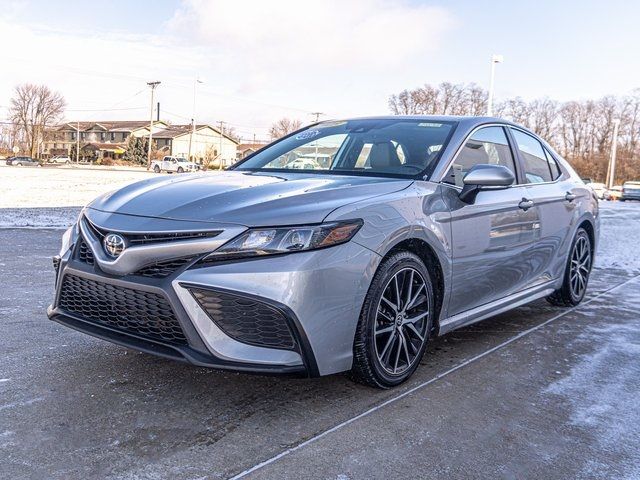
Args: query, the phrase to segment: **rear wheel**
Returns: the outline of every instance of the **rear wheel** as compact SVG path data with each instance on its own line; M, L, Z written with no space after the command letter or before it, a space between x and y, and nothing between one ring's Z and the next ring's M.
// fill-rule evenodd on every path
M560 289L559 289L546 298L553 305L570 307L578 305L583 299L585 295L592 266L592 245L588 234L583 228L579 228L575 236L566 266L563 283Z
M430 276L423 262L414 253L403 251L393 255L383 262L376 273L366 297L357 328L354 343L354 359L351 374L356 381L379 388L388 388L398 385L408 379L416 370L425 351L431 328L433 315L433 289Z

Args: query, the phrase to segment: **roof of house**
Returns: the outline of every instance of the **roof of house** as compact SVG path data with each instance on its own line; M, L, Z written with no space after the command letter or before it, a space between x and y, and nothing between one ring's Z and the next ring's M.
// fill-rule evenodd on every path
M171 125L153 134L153 138L160 139L166 138L171 139L190 133L192 128L192 124L185 124L181 125ZM219 135L220 134L220 130L210 125L206 124L197 124L195 127L196 132L205 129L210 129ZM223 133L223 137L237 144L238 142L234 139Z
M149 127L149 120L134 120L132 121L111 121L67 122L56 127L57 130L65 130L67 129L85 131L95 128L107 131L114 131L129 132L143 128ZM168 124L162 121L154 121L154 124L159 124L162 126L167 126Z
M248 150L252 150L255 151L260 149L263 148L269 144L263 143L243 143L245 144L240 144L237 146L237 150L241 152L244 152Z

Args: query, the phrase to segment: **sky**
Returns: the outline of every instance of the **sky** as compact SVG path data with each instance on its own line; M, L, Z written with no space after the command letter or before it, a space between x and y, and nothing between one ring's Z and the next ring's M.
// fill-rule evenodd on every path
M9 101L16 85L27 82L45 84L63 94L67 102L66 120L148 119L150 106L149 81L162 81L156 92L161 118L176 123L188 123L194 115L199 123L227 122L245 139L266 139L269 125L281 117L288 117L311 123L314 111L326 118L388 114L388 96L404 89L443 82L476 83L488 89L490 55L503 54L504 62L496 67L495 95L497 100L518 96L529 99L547 96L559 100L595 98L610 94L623 96L640 87L640 1L537 1L303 0L175 0L90 2L71 0L0 0L0 121L6 119Z

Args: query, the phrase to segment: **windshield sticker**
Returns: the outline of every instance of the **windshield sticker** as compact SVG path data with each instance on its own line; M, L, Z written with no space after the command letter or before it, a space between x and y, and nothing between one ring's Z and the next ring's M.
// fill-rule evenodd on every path
M296 141L297 140L304 140L312 138L320 134L320 130L308 130L300 133L295 136Z
M441 127L443 125L440 123L419 123L418 126L422 127L426 127L437 128Z
M327 121L316 125L316 128L324 128L341 126L347 124L347 121Z

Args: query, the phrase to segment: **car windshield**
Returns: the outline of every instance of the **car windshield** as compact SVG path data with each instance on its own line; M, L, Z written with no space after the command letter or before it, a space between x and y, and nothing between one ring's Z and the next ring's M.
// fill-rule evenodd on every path
M303 171L307 173L359 174L363 175L412 177L432 171L457 122L393 118L391 119L371 119L324 122L297 132L259 151L231 169L242 171Z

